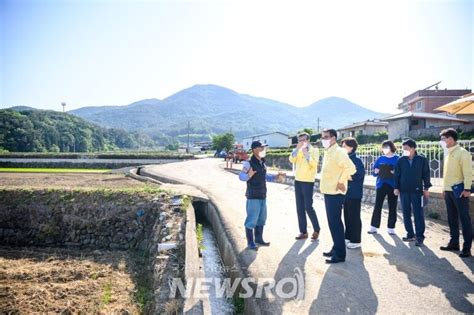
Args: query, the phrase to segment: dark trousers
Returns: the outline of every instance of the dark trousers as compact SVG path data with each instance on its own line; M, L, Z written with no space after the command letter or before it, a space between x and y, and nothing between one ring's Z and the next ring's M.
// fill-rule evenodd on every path
M332 249L334 250L334 257L339 258L345 258L346 254L346 249L344 237L344 227L341 216L342 214L342 209L345 197L345 195L339 194L335 195L331 195L325 194L324 197L325 204L328 222L329 227L334 244Z
M348 239L352 243L361 243L361 232L362 228L361 213L361 199L357 199L345 198L344 205L344 213L345 235L345 239Z
M404 225L407 232L407 237L412 239L416 235L416 239L420 241L424 240L425 223L424 216L424 210L421 204L422 202L422 194L418 193L400 193L400 199L403 212ZM413 223L411 217L412 212L413 212L416 234L414 231L413 227Z
M382 209L385 198L387 195L388 201L389 212L388 223L388 228L395 228L395 224L397 219L397 207L398 197L394 195L394 188L387 184L383 184L383 186L376 190L376 200L374 209L371 221L371 226L378 228L380 227Z
M299 229L300 233L307 233L307 225L306 214L307 214L312 224L313 228L315 232L319 232L320 228L316 213L313 207L314 182L307 182L295 181L295 194L297 213Z
M450 228L451 244L459 244L459 218L461 221L462 231L464 242L463 247L463 251L469 251L471 250L473 234L472 233L472 226L471 219L469 213L469 198L457 198L453 192L447 191L445 193L445 199L447 210L448 217L448 221Z

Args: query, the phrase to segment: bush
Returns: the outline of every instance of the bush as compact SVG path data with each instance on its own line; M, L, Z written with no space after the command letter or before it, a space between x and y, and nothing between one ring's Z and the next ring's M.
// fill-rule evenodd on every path
M388 133L386 132L379 132L373 135L358 135L357 134L356 139L359 144L380 143L383 142L383 141L388 139Z

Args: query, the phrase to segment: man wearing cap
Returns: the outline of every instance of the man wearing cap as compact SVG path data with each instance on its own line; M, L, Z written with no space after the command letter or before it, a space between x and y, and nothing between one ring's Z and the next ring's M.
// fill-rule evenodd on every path
M267 169L265 164L266 146L259 141L255 141L251 143L252 154L250 160L243 163L243 168L239 175L239 179L247 183L246 195L247 199L246 208L247 216L244 225L245 225L248 248L253 250L257 250L257 245L262 246L269 246L270 242L263 241L263 229L266 222L267 215L266 196L267 190L266 185L266 181L281 181L284 174L280 173L278 176L267 174Z
M306 213L308 215L313 227L313 233L311 237L313 241L317 240L319 236L320 228L316 213L313 207L313 202L314 186L319 158L319 153L317 149L313 148L309 142L310 136L307 132L298 133L298 143L296 147L290 155L289 160L294 165L295 171L295 196L297 213L299 230L300 234L294 238L297 240L303 240L308 238Z

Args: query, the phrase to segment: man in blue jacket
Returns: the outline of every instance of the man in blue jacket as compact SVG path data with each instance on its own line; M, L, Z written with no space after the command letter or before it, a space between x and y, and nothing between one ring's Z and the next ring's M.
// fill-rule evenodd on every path
M403 156L397 163L395 169L395 187L394 194L400 197L403 214L405 228L407 232L407 236L402 238L405 242L416 241L415 246L423 246L425 226L423 207L429 197L429 188L432 186L430 182L430 170L428 160L424 157L417 154L416 149L417 146L415 141L411 139L407 139L402 143L403 149ZM412 211L414 217L416 234L414 231L411 216Z
M361 232L362 228L361 213L361 203L363 195L363 186L365 174L365 169L362 160L355 154L358 146L357 140L353 138L346 138L342 140L342 147L347 150L349 157L355 166L356 168L356 173L351 176L348 183L348 188L344 204L344 214L345 232L346 246L350 249L361 248Z

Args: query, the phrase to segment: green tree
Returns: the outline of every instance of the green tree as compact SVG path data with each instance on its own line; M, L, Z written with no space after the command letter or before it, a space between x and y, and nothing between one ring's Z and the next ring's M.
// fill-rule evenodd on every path
M53 144L50 149L50 152L54 152L56 153L60 152L60 151L59 147L55 144Z
M60 152L84 152L113 150L119 148L127 149L144 148L153 148L155 143L149 136L138 132L130 133L120 129L109 129L103 128L88 122L78 117L66 113L43 110L32 110L18 111L8 109L4 110L0 110L0 147L11 152L43 152L48 151L57 152L58 148Z
M166 146L166 150L173 151L177 151L179 147L179 144L177 143L173 143L175 144L169 144Z
M314 134L314 130L311 128L305 128L303 129L297 133L300 133L305 132L309 134L310 136Z
M227 151L231 150L233 147L235 142L235 138L233 134L229 133L224 133L226 134L217 135L213 136L212 141L213 145L213 149L217 150L221 150L225 149Z

